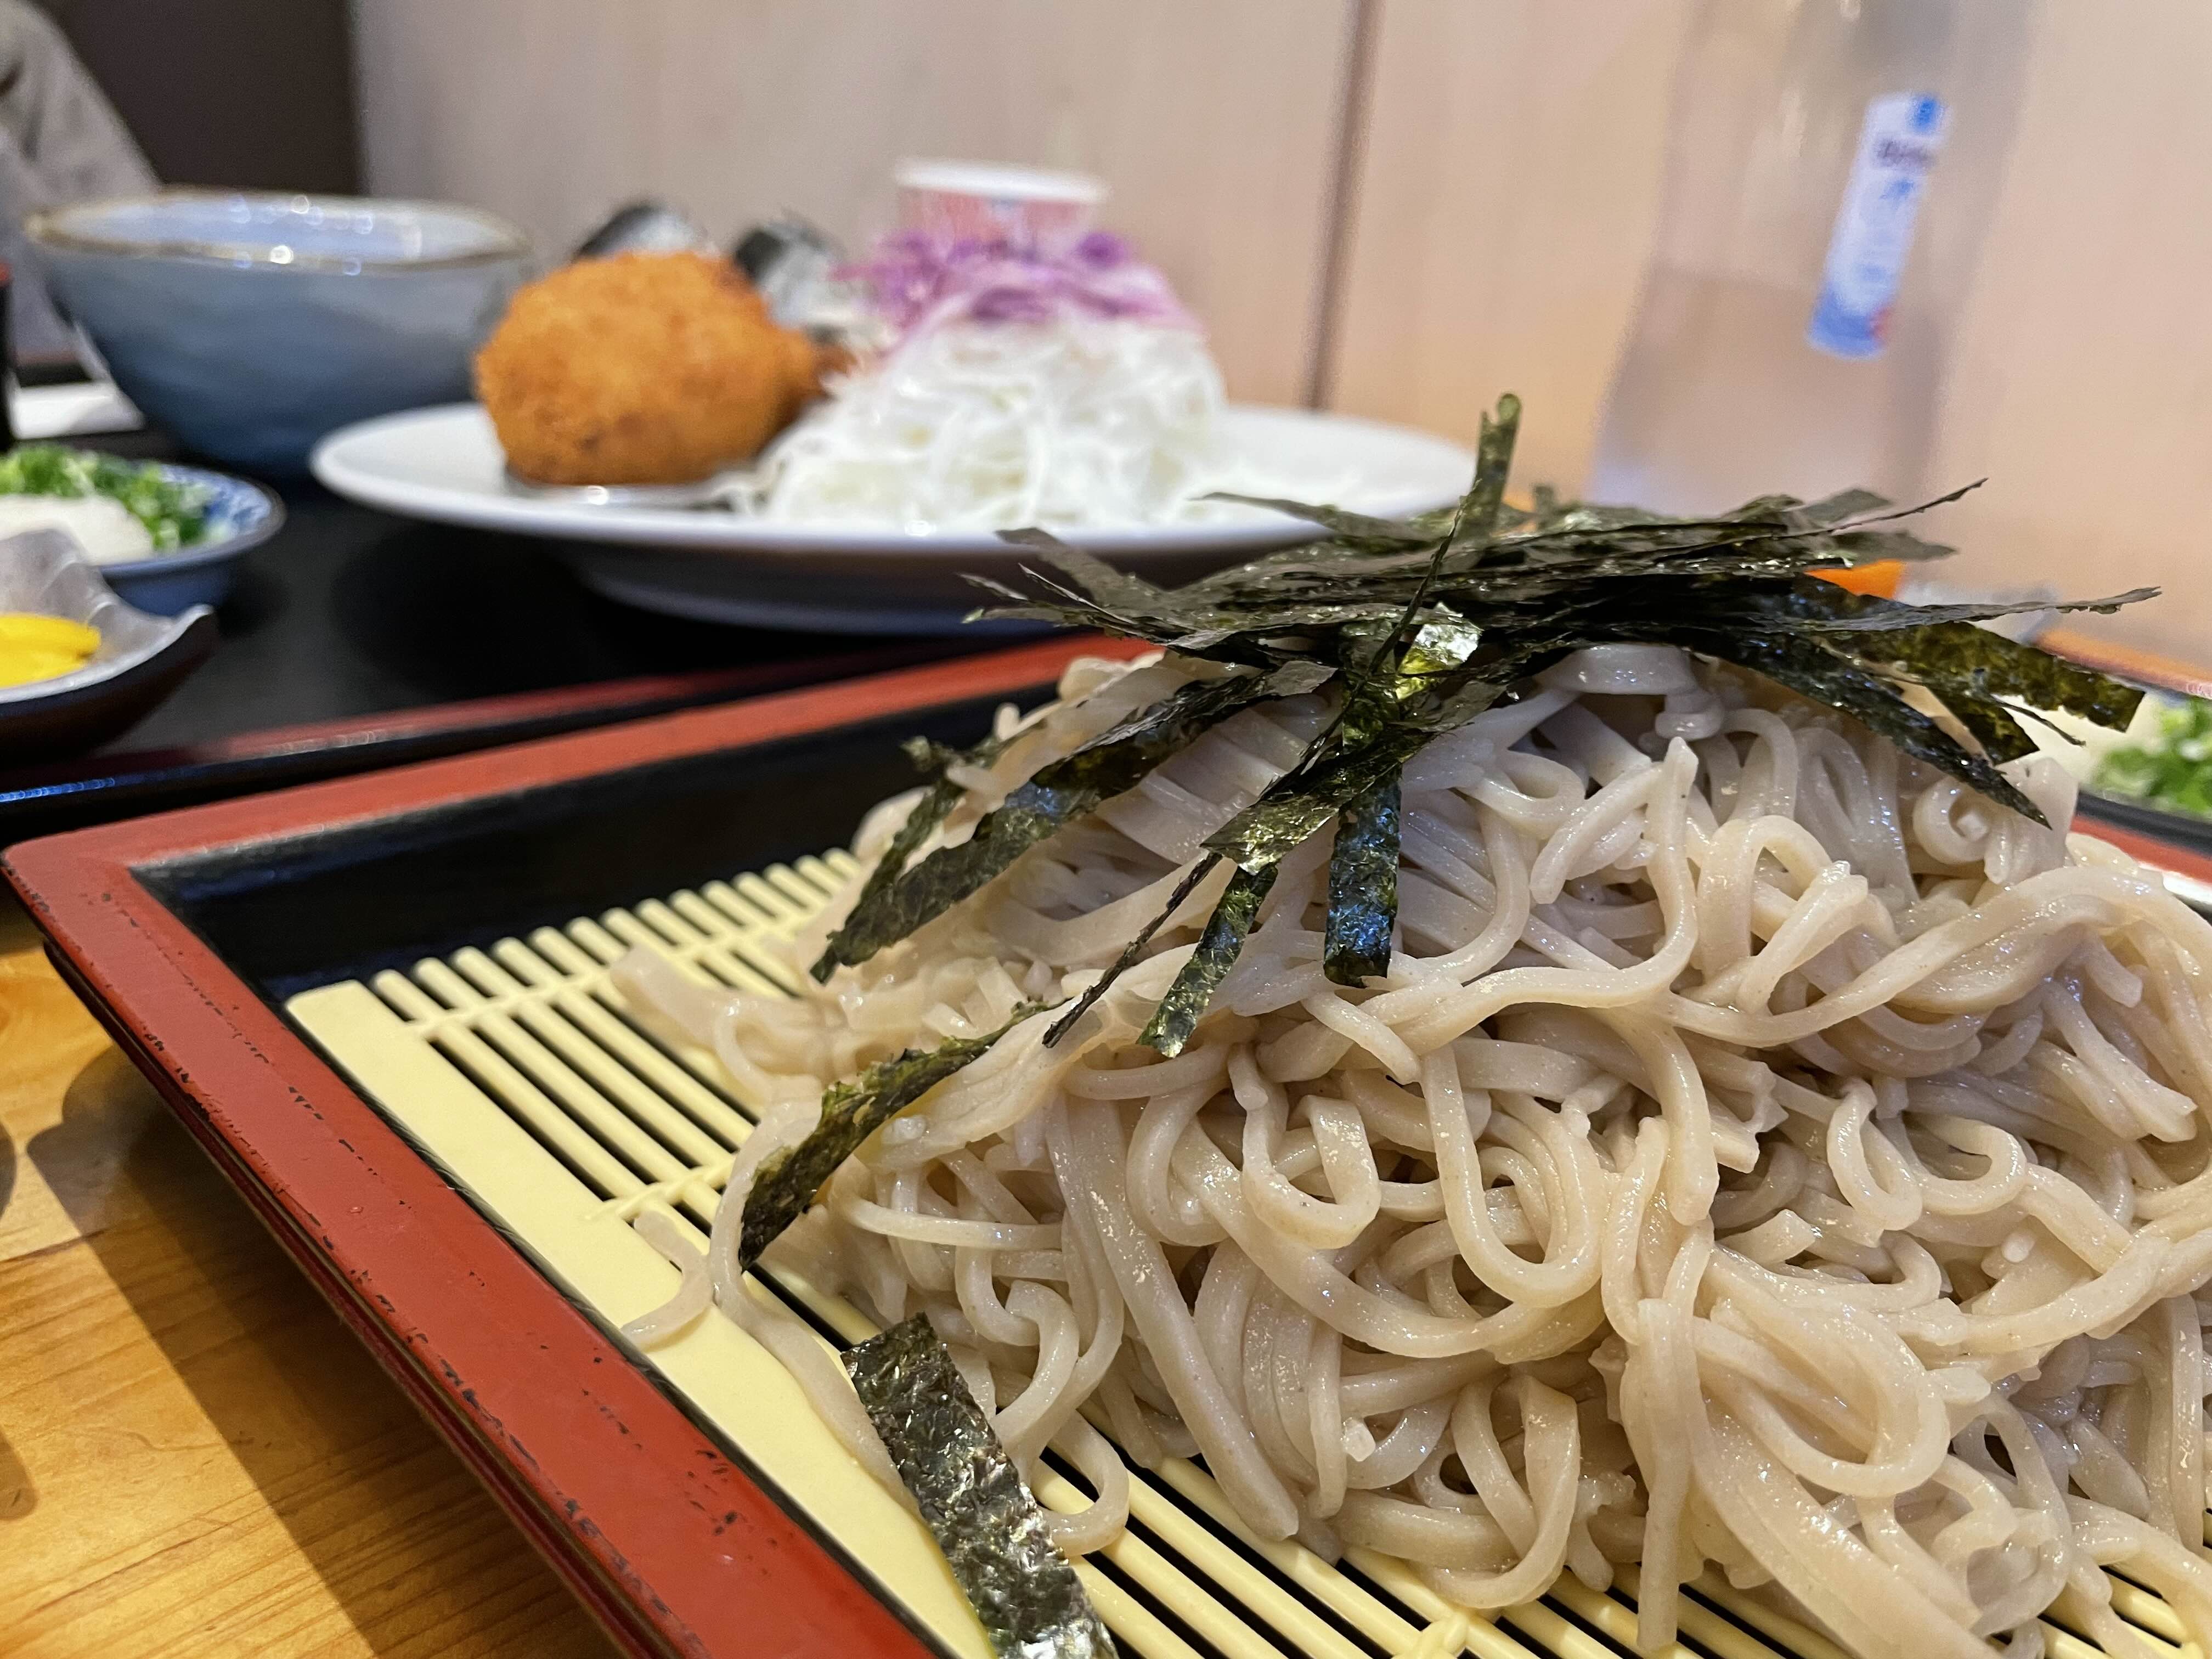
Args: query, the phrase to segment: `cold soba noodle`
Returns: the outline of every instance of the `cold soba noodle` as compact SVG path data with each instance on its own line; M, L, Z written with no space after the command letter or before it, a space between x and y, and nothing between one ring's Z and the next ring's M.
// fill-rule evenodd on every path
M1231 873L1216 867L1097 1008L1054 1048L1039 1013L876 1136L769 1255L842 1287L886 1322L926 1309L1022 1467L1056 1446L1102 1494L1054 1525L1071 1552L1109 1540L1126 1515L1127 1480L1093 1417L1136 1462L1196 1455L1255 1531L1402 1557L1451 1601L1492 1609L1536 1597L1565 1570L1597 1589L1639 1564L1639 1646L1672 1638L1681 1583L1707 1570L1794 1601L1860 1655L2038 1654L2042 1611L2069 1589L2069 1621L2116 1652L2133 1651L2100 1566L2112 1564L2166 1596L2201 1644L2212 1636L2212 1579L2204 1565L2203 1285L2212 1275L2212 930L2118 852L2004 811L1838 714L1666 647L1606 647L1567 658L1524 696L1432 743L1404 772L1400 929L1387 980L1346 990L1320 969L1329 830L1286 858L1249 941L1183 1053L1169 1060L1134 1042ZM915 935L793 1001L708 990L647 955L620 970L630 994L710 1046L767 1115L732 1169L711 1252L715 1299L783 1354L856 1455L896 1485L835 1362L737 1274L734 1226L757 1164L811 1128L824 1086L890 1054L998 1028L1021 1004L1071 996L1109 965L1197 862L1201 842L1294 761L1328 715L1312 695L1241 712ZM1173 658L1136 668L1081 662L990 766L958 774L969 793L937 839L951 842L1036 769L1210 668ZM2052 762L2028 759L2007 774L2062 826L2073 786ZM857 850L878 856L912 798L872 814ZM793 949L810 963L834 915Z

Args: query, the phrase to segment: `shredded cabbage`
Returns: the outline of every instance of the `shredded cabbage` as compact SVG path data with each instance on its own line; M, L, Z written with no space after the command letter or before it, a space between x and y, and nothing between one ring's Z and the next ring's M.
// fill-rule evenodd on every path
M1312 480L1261 475L1224 441L1218 424L1224 401L1220 373L1195 331L1134 319L1067 315L1043 323L947 323L917 332L881 362L834 386L830 398L776 441L761 460L756 508L763 518L787 522L894 524L908 532L1152 525L1245 516L1253 509L1200 499L1218 489L1253 494L1315 493Z

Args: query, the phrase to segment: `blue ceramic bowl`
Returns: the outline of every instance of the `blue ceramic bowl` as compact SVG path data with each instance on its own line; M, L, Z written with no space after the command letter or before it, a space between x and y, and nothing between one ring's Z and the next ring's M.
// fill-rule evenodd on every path
M320 435L362 418L468 396L471 356L526 275L529 245L520 231L494 216L459 206L310 196L175 191L149 197L86 202L34 214L26 225L57 295L91 336L118 385L149 417L189 448L249 469L297 471Z
M135 561L97 566L100 574L118 596L137 609L157 616L173 617L196 605L219 605L235 583L240 556L271 538L282 526L285 516L281 501L270 491L249 481L189 466L163 463L160 470L174 482L198 488L204 495L203 533L199 540L181 550Z

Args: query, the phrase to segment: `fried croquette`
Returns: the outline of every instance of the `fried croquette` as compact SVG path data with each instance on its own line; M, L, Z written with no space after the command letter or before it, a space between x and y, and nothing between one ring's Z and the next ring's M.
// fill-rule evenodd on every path
M728 262L691 252L631 252L572 264L522 288L475 361L477 387L514 473L549 483L635 483L688 482L752 457L819 391L822 360L808 337L775 325L746 276Z

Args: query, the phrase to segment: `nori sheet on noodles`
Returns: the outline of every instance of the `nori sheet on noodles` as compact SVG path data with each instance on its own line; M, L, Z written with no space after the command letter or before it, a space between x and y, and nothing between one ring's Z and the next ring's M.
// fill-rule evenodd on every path
M1329 863L1322 961L1325 975L1334 982L1354 988L1388 973L1397 902L1397 872L1400 857L1400 785L1395 778L1341 810Z
M1853 637L1853 647L1864 660L1893 663L1934 690L1955 712L1958 702L2010 697L2030 708L2064 711L2113 729L2125 729L2143 697L2143 690L1965 622L1946 621L1893 630L1869 631Z
M1276 870L1272 865L1258 871L1237 870L1216 906L1193 953L1164 995L1138 1040L1168 1058L1181 1053L1206 1011L1214 992L1233 966L1256 919L1258 910L1275 880Z
M979 823L969 841L939 849L857 903L811 971L823 981L837 967L861 963L954 906L1008 867L1021 853L1140 782L1152 770L1218 722L1255 702L1316 690L1333 672L1327 665L1309 661L1284 663L1267 672L1192 682L1042 769Z
M1390 725L1365 744L1323 763L1303 777L1280 781L1206 841L1207 848L1223 854L1248 872L1273 868L1282 858L1310 838L1345 808L1395 781L1406 762L1436 734L1408 722Z
M1230 491L1212 491L1206 499L1225 501L1267 508L1322 526L1347 539L1376 541L1393 546L1425 545L1435 540L1436 531L1410 520L1382 519L1327 505L1302 502L1282 498L1257 496Z
M930 1050L910 1049L868 1067L855 1079L833 1085L823 1097L818 1123L800 1143L770 1154L759 1166L743 1211L738 1255L740 1268L749 1268L768 1245L811 1206L826 1181L868 1137L935 1086L988 1052L1003 1034L1047 1005L1023 1004L999 1029L977 1036L951 1039Z
M1317 505L1267 500L1334 533L1170 590L1118 569L1038 530L1007 533L1038 556L1026 590L990 580L978 584L1012 603L977 614L1093 627L1255 672L1192 684L1036 775L981 823L971 841L873 878L815 972L865 960L975 890L1027 848L1128 787L1228 713L1339 678L1337 708L1297 762L1205 843L1238 867L1195 952L1147 1027L1145 1042L1179 1048L1236 958L1278 860L1336 818L1325 936L1325 971L1350 984L1385 971L1395 908L1395 814L1384 809L1409 758L1572 650L1618 641L1674 645L1747 669L1861 721L1905 751L2039 823L2039 808L1996 769L2033 746L2015 715L2049 708L2124 727L2142 694L2101 674L1971 624L2043 605L1915 605L1850 592L1808 573L1881 560L1931 561L1953 550L1903 529L1899 521L1958 500L1975 483L1904 509L1856 489L1810 503L1771 495L1710 519L1674 519L1626 507L1566 501L1539 487L1528 511L1504 501L1521 408L1510 396L1482 423L1474 482L1454 507L1390 520ZM1164 924L1152 923L1083 1001L1092 1005ZM896 854L904 860L951 809L934 789L917 811L934 815ZM1917 688L1948 708L1969 742L1907 700ZM2151 594L2139 591L2047 608L2107 611Z
M1846 712L1903 750L1967 783L1990 799L2040 823L2048 823L2039 807L1999 772L1988 757L1966 748L1931 718L1899 697L1894 685L1870 667L1823 648L1814 641L1788 635L1730 634L1705 636L1692 631L1682 637L1694 647L1753 670L1790 689Z
M1999 765L2037 752L2038 744L2009 710L1992 698L1959 698L1948 708L1975 740L1984 757Z
M1518 397L1509 392L1501 397L1494 411L1481 417L1478 441L1476 472L1472 487L1462 501L1443 538L1447 552L1464 546L1485 550L1497 529L1503 511L1522 409Z
M1109 969L1048 1029L1044 1041L1048 1047L1056 1044L1129 968L1139 961L1151 941L1196 888L1220 863L1219 854L1209 854L1197 860L1172 892L1165 906L1133 939Z
M917 767L937 775L892 839L880 860L865 880L853 908L872 911L884 899L917 852L963 797L965 788L946 775L954 763L988 767L1004 750L1004 743L994 736L964 751L949 751L922 738L911 739L905 748ZM826 979L836 965L839 933L812 970L817 981Z
M1115 1646L1069 1562L1050 1539L1044 1512L1025 1484L926 1315L919 1314L845 1353L842 1361L862 1404L997 1654L1004 1659L1115 1659Z

